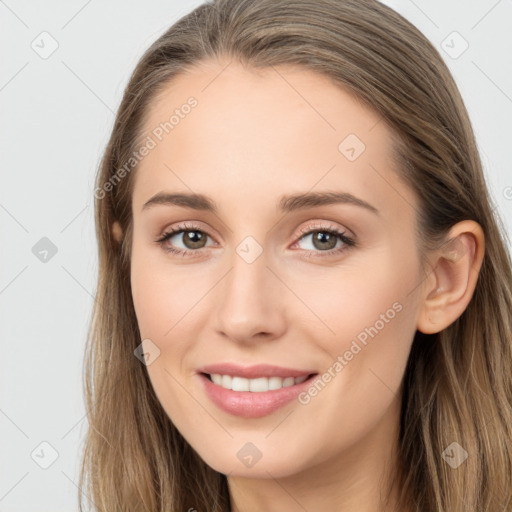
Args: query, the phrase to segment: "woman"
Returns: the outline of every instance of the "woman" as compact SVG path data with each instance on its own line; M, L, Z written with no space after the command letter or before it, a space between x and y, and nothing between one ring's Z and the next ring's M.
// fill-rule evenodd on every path
M89 342L85 384L90 423L80 482L97 510L178 511L334 510L353 511L504 511L512 509L511 264L486 186L470 121L457 87L437 51L417 29L390 8L371 0L222 0L202 5L178 21L148 49L129 80L97 178L96 219L99 247L99 282Z

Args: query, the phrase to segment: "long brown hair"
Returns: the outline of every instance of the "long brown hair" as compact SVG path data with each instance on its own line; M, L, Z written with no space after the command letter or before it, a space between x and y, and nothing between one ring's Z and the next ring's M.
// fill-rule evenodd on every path
M219 512L230 511L226 477L210 468L181 436L164 411L154 393L144 365L133 354L141 342L130 290L131 198L135 166L120 173L141 140L144 117L155 96L172 79L200 61L226 56L257 69L289 64L318 72L332 79L378 113L394 134L398 173L417 195L419 254L441 245L451 225L468 218L479 223L485 235L485 255L474 294L465 312L454 323L438 334L416 333L404 378L399 448L402 473L400 510L431 512L500 512L512 509L512 289L511 261L505 245L506 235L486 187L470 119L455 82L437 50L420 31L393 10L374 0L220 0L203 4L178 21L149 48L138 63L127 85L97 177L95 209L99 256L99 277L84 366L84 390L89 422L80 475L80 487L99 511L181 511L190 508ZM469 454L467 460L455 470L443 460L442 452L455 441ZM111 227L118 220L125 235L120 245L113 239Z

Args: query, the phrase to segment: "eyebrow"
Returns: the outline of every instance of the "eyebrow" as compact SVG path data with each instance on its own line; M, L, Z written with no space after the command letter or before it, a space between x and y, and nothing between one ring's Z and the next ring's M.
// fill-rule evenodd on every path
M278 204L278 210L285 212L290 212L315 207L334 204L349 204L361 207L379 216L380 214L379 210L369 203L347 192L308 192L282 196ZM215 202L210 198L202 194L192 193L175 193L159 192L148 200L143 206L143 211L157 205L164 205L169 206L173 205L218 214L218 208Z

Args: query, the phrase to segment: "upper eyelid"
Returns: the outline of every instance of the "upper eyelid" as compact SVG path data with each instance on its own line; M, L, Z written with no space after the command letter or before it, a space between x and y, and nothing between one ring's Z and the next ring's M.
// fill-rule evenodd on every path
M344 232L348 231L347 229L332 225L330 225L323 223L326 221L321 221L320 223L312 225L306 226L305 226L299 230L299 233L305 234L309 234L313 231L317 231L324 230L328 231L330 230L335 231L339 231Z

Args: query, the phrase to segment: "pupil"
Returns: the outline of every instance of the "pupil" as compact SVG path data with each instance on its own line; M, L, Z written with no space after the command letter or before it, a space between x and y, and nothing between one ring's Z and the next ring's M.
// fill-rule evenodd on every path
M336 244L336 237L330 233L324 232L316 232L316 235L313 236L313 244L316 248L325 249L325 248L329 249L333 248ZM317 243L321 244L318 248ZM321 245L326 243L328 245Z
M190 232L186 232L185 243L185 245L189 246L191 248L195 248L202 247L202 243L204 242L204 238L201 233L194 231L188 231Z

